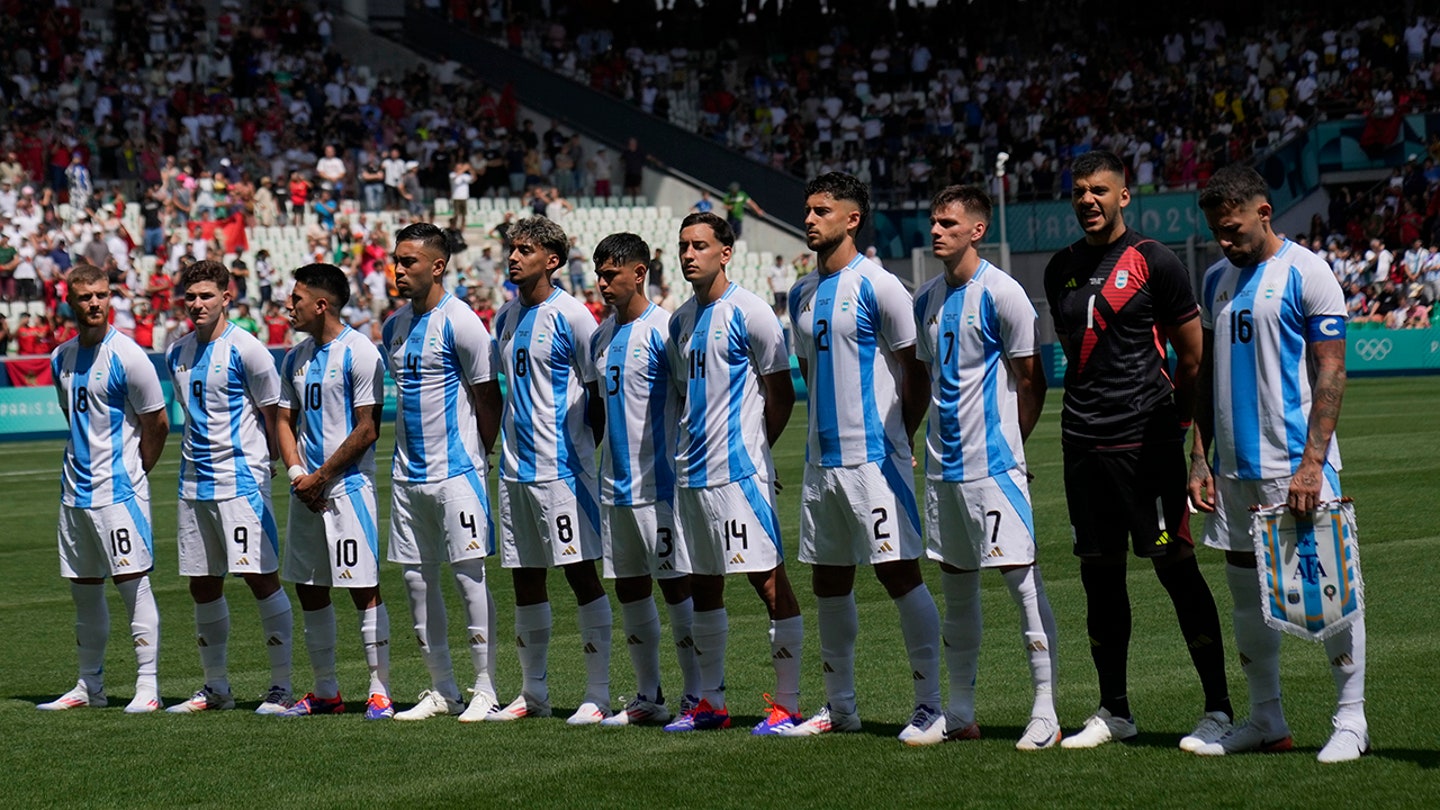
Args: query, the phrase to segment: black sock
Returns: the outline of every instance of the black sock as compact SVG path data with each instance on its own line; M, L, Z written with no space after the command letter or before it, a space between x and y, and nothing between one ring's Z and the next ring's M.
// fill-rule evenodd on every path
M1167 567L1157 569L1157 576L1172 600L1183 636L1204 689L1206 712L1222 711L1233 719L1234 715L1228 692L1220 621L1212 593L1202 575L1195 558L1191 557Z
M1087 624L1092 658L1096 667L1100 690L1100 705L1116 717L1131 718L1127 694L1127 670L1128 648L1131 632L1131 611L1126 584L1126 569L1124 565L1081 564L1080 570L1087 601Z

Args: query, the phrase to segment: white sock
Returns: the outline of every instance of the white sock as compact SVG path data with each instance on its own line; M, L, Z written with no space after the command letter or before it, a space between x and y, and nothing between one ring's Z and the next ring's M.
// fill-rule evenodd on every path
M1258 575L1254 568L1240 567L1226 564L1225 571L1233 602L1232 618L1237 649L1248 687L1250 706L1249 722L1266 731L1280 732L1286 728L1281 701L1280 670L1281 633L1265 623L1262 612L1262 600Z
M1057 721L1054 699L1054 676L1053 659L1056 642L1053 632L1054 624L1053 614L1045 593L1038 568L1031 566L1003 571L1003 577L1019 610L1021 622L1022 638L1028 658L1035 695L1031 716Z
M314 694L321 698L332 699L338 696L339 690L336 672L336 658L337 636L335 611L332 604L315 611L303 611L304 637L314 676Z
M728 617L725 607L714 610L696 610L693 614L692 634L694 641L694 651L700 674L700 697L716 709L725 707L725 657L728 640Z
M228 679L227 654L230 617L227 599L222 595L219 599L206 603L196 604L194 608L198 644L205 684L218 693L225 694L231 691Z
M262 629L271 666L271 685L291 689L293 618L291 603L285 591L281 589L258 601Z
M921 584L894 601L899 613L900 624L912 673L915 702L917 706L928 706L938 711L941 707L939 670L940 624L939 613L933 597L925 584Z
M515 618L516 646L523 677L522 694L540 701L548 701L548 648L551 636L552 620L551 607L549 601L536 604L516 607Z
M695 653L695 643L693 635L694 612L692 599L688 598L681 602L674 604L667 604L667 610L683 683L683 694L698 697L702 690L699 665Z
M578 621L587 676L585 701L595 703L603 708L608 708L610 700L609 671L613 631L613 615L608 596L603 595L578 608Z
M137 695L158 697L158 663L160 644L160 619L157 606L148 576L116 583L128 613L137 664Z
M360 632L370 677L369 694L382 694L389 698L389 668L390 631L388 611L383 603L372 608L367 608L360 611Z
M632 665L637 681L637 694L643 696L652 701L658 701L661 696L661 680L659 646L661 633L660 620L653 596L622 604L622 630L625 636Z
M103 666L108 638L110 619L103 584L85 584L71 581L72 596L76 609L76 619L75 623L79 678L91 692L97 694L103 691Z
M1364 712L1365 691L1366 629L1363 615L1347 629L1325 640L1324 645L1331 664L1332 675L1336 684L1338 701L1337 720L1348 725L1357 725L1363 729L1369 729Z
M414 630L431 680L432 689L449 698L459 701L460 691L454 677L447 637L447 620L443 595L439 585L439 564L419 565L405 565L403 574L412 614Z
M855 714L856 708L854 669L854 657L858 628L858 615L853 591L842 597L817 597L817 617L824 686L827 700L833 710L843 714Z
M803 638L803 621L800 615L770 622L770 635L772 659L776 677L776 690L773 697L775 704L793 713L799 713L801 657Z
M467 640L475 673L474 691L495 696L496 690L493 679L494 669L494 635L493 628L494 602L485 577L484 559L480 558L452 563L452 568L467 616Z
M979 571L956 573L942 572L942 586L946 607L943 630L943 639L950 684L949 713L967 725L975 720L974 695L982 630Z

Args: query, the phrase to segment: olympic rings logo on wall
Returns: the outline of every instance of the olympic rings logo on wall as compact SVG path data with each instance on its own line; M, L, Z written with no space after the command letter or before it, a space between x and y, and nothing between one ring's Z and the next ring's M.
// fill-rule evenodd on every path
M1356 353L1363 359L1367 361L1383 360L1393 349L1392 341L1388 338L1375 339L1367 338L1356 342L1355 347Z

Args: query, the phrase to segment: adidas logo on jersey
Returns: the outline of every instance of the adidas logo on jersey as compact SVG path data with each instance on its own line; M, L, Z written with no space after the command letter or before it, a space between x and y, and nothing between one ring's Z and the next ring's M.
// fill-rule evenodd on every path
M583 653L588 655L598 653L598 649L593 642L587 642L584 646Z
M1066 282L1065 287L1068 289L1076 289L1078 286L1078 279L1072 278Z
M776 660L785 660L792 659L793 656L787 647L782 647L774 652L772 658Z
M675 569L672 563L668 561L662 563L659 567L659 571L670 571Z
M237 560L236 565L239 566L246 566L251 565L247 557L243 556Z
M740 553L736 553L729 561L729 564L742 564L745 562L743 557Z
M479 550L480 546L477 540L472 539L466 547L466 551L470 551Z
M993 557L1004 557L1003 551L999 547L995 547L988 552L988 556Z
M883 541L878 550L881 552L890 552L895 551L893 547L888 541Z
M354 578L350 570L346 569L340 574L338 578L344 580L349 580Z
M150 642L143 637L138 636L134 638L134 647L138 648L142 647L146 647L150 646Z
M1047 647L1043 641L1037 640L1027 644L1027 650L1031 652L1037 652L1046 651Z
M116 564L117 567L129 567L133 564L126 558L121 558Z
M482 633L475 633L470 638L470 643L478 645L486 643L487 639Z
M567 545L563 551L561 556L569 556L577 554L576 548L572 545Z

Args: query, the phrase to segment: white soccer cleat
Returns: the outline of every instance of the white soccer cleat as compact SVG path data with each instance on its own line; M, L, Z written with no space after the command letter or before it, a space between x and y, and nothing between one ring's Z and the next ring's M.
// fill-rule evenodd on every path
M425 690L420 693L417 703L409 709L396 713L393 719L397 721L417 721L439 716L459 715L466 710L466 706L458 700L447 697L433 690Z
M835 711L828 704L804 721L782 732L780 736L794 737L812 736L836 732L847 733L860 731L862 726L859 715L855 713L843 713Z
M293 706L295 702L289 689L278 685L272 685L260 705L256 708L255 713L259 715L277 715L282 713Z
M468 706L459 716L458 721L464 723L479 722L485 720L488 715L499 707L497 698L493 692L472 690L473 696Z
M58 711L79 708L102 708L108 705L108 701L102 689L92 693L83 681L77 681L76 685L70 690L53 701L37 704L36 709L44 711Z
M1083 729L1075 735L1064 738L1061 742L1061 747L1069 749L1083 749L1094 748L1113 741L1124 742L1136 737L1138 732L1133 719L1116 717L1102 707L1086 721Z
M1015 746L1018 751L1037 751L1049 748L1061 741L1062 734L1058 721L1045 717L1032 717Z
M1219 711L1213 711L1203 716L1191 733L1180 739L1179 748L1183 751L1194 753L1203 746L1217 742L1234 727L1232 720L1226 713Z
M1323 764L1330 764L1353 761L1370 752L1370 740L1367 728L1363 726L1343 725L1338 718L1332 720L1336 730L1317 756L1317 761Z
M942 743L945 739L947 723L944 713L924 705L916 707L908 724L897 736L900 741L911 746L922 746Z
M155 712L164 708L163 703L157 694L151 693L138 693L124 709L124 713L135 714L142 714Z
M232 692L220 693L214 690L209 685L205 685L189 699L181 703L168 708L167 712L180 714L187 713L196 713L213 710L227 710L235 708L235 701Z
M1288 728L1278 732L1268 732L1247 721L1235 726L1218 740L1195 749L1193 753L1202 756L1223 756L1228 754L1254 752L1261 753L1271 753L1287 751L1293 749L1293 741Z
M604 706L592 701L586 701L566 720L567 724L573 726L598 725L611 716L611 711L608 706Z
M542 718L551 716L552 711L548 701L541 701L530 698L522 693L507 706L493 710L486 716L484 720L495 722L508 722L530 717Z
M639 695L627 703L623 710L602 720L600 724L607 727L618 727L630 725L649 724L661 724L667 722L671 717L671 713L663 703L655 703L651 701L644 695Z

